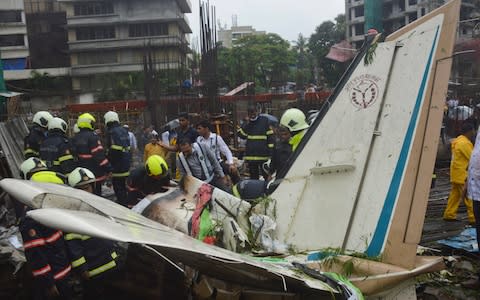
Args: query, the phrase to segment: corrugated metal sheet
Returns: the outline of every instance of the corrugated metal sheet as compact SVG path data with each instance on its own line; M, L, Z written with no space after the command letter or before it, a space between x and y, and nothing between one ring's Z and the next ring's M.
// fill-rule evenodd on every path
M7 167L11 172L12 176L16 178L20 178L19 166L23 161L23 141L24 137L28 134L28 128L25 122L22 118L18 117L12 119L5 122L0 122L0 147L8 165Z

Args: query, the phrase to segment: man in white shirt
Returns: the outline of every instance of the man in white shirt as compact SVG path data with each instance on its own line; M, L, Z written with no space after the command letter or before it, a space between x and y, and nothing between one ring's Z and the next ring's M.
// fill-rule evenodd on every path
M201 144L212 151L222 167L224 173L229 175L234 184L240 180L238 172L233 160L233 156L231 151L221 136L211 132L210 125L208 121L204 120L197 124L196 128L199 135L197 138L197 143ZM222 157L222 153L225 158L225 161Z

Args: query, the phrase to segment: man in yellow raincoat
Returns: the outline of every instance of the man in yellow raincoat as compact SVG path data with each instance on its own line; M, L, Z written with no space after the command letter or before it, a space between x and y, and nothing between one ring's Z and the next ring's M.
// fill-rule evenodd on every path
M452 158L450 168L450 175L451 189L446 208L443 215L443 219L446 221L456 221L457 211L461 200L463 199L467 209L469 223L474 224L475 222L475 218L473 213L472 200L466 197L463 192L467 174L468 165L473 149L473 145L471 140L475 138L475 130L473 125L467 121L463 124L460 135L452 141L451 146Z

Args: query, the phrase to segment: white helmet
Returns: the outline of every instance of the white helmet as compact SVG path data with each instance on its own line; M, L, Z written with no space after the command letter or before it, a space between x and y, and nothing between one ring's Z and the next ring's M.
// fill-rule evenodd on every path
M34 115L33 119L33 123L34 123L41 127L46 128L48 127L48 123L53 117L49 112L45 111L39 111Z
M75 134L80 132L80 130L77 123L75 123L73 129L73 131Z
M68 184L73 187L77 187L92 183L94 183L96 179L95 176L89 169L81 167L76 167L68 176Z
M63 131L61 132L66 133L68 126L66 122L62 119L57 117L53 117L48 123L48 131L57 129Z
M20 169L22 177L26 180L30 179L31 175L36 172L41 171L47 170L47 166L46 165L43 161L36 157L31 157L27 159L20 165Z
M117 113L113 111L108 111L104 116L105 121L105 125L108 125L108 123L113 122L119 122L119 118Z
M288 128L290 132L294 132L309 128L309 126L306 120L305 114L300 110L296 108L291 108L287 110L286 110L282 116L280 122L281 125Z

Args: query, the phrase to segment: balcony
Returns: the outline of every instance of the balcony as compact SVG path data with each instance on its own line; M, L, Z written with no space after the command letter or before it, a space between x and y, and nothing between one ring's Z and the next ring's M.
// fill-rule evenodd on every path
M28 14L47 13L60 12L64 11L60 3L56 2L35 1L31 1L25 0L24 5L25 13Z
M191 4L190 0L176 0L179 6L183 13L192 13Z
M97 40L75 41L69 42L69 48L70 52L83 52L99 50L103 50L135 48L144 48L147 44L156 47L163 47L172 46L176 47L185 46L189 46L185 38L178 36L147 36L143 37L122 39Z
M71 67L71 75L75 77L109 73L128 72L134 72L143 71L144 68L143 63L116 63L112 64L92 65L77 65ZM163 63L156 63L156 68L161 69L177 69L182 66L177 62L165 62Z

